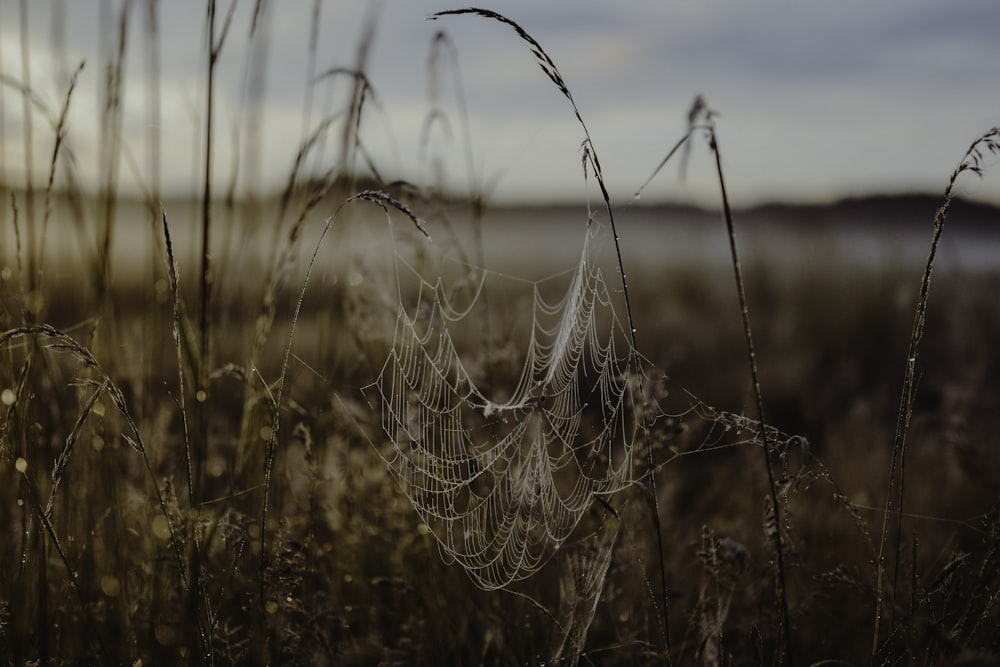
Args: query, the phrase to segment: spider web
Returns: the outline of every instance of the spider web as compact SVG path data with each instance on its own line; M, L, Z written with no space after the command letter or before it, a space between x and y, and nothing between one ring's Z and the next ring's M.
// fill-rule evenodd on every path
M564 292L554 295L545 281L529 283L531 320L519 373L508 393L494 381L482 352L460 353L455 334L470 329L473 307L485 300L485 271L465 304L459 307L442 277L427 281L409 264L397 256L397 268L414 276L416 299L401 299L390 349L376 381L364 390L370 401L381 403L381 426L389 442L379 453L437 542L446 560L459 563L479 586L490 591L534 575L569 538L597 498L607 498L634 484L639 466L635 455L645 429L642 416L648 412L641 358L632 346L627 325L619 315L622 289L610 286L599 256L609 239L608 229L591 218L578 264Z

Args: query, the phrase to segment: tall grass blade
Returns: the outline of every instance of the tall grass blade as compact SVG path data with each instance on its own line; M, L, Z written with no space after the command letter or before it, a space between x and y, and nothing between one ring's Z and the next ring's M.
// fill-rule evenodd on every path
M756 354L753 342L745 286L737 249L732 213L724 179L718 140L713 121L709 114L710 138L710 147L714 155L721 193L725 220L729 242L749 365L760 429L760 437L767 476L771 507L774 514L774 545L777 563L776 581L778 592L778 607L781 629L781 642L786 663L792 664L791 636L784 550L781 513L766 426L764 406Z
M429 234L421 221L407 206L383 192L374 190L365 190L346 199L326 222L306 269L294 310L284 348L280 375L271 401L272 407L272 415L270 431L266 444L263 493L260 524L260 602L264 604L265 591L266 553L266 526L275 452L279 428L282 397L289 367L297 324L311 275L317 261L324 240L332 228L340 212L351 203L358 201L366 201L376 204L389 216L389 209L394 209L404 214L425 237L429 238Z
M954 186L959 176L967 171L982 176L985 168L984 158L986 153L995 156L1000 154L1000 128L994 127L981 135L971 144L950 176L944 192L942 204L935 213L931 241L920 284L903 377L901 395L893 441L888 483L876 569L876 592L872 647L873 662L879 653L881 641L881 626L885 602L885 564L889 539L890 516L896 515L895 529L893 571L889 605L890 612L889 633L890 638L896 631L894 618L901 547L901 528L904 511L905 471L908 434L914 407L921 344L925 331L932 275L939 246L954 195Z
M52 200L57 168L61 151L64 147L66 135L67 119L73 92L76 86L78 77L86 64L82 61L72 75L71 75L63 107L55 127L55 139L49 166L49 172L45 191L44 210L42 229L42 237L39 252L39 258L38 265L39 275L37 279L39 287L41 287L42 277L41 273L44 269L45 241L48 235L48 228L52 213Z
M24 203L26 220L27 270L27 292L31 295L35 290L37 275L37 245L34 209L35 205L34 199L33 120L29 96L22 95L23 137L25 168L25 198ZM30 90L32 84L30 50L28 41L30 33L29 28L29 13L27 0L21 0L19 5L21 61L21 82L26 90Z
M536 39L514 21L495 11L472 7L438 12L430 16L432 20L451 15L471 14L497 21L511 27L523 42L527 43L537 63L543 72L568 101L585 137L583 143L583 160L585 172L588 164L592 167L608 216L614 242L618 268L621 280L632 354L637 355L636 332L618 232L610 199L599 158L586 124L569 88L553 60ZM665 650L669 660L670 648L668 610L665 567L663 563L663 541L655 478L653 474L654 464L651 458L648 462L649 468L649 481L653 502L653 516L659 551L663 637ZM648 424L643 423L643 428L648 430ZM641 399L646 403L646 396Z
M706 132L710 149L714 158L729 246L731 262L733 268L741 320L757 414L759 431L768 483L769 500L774 521L773 530L776 559L776 581L778 614L781 631L781 642L784 660L791 662L791 637L781 514L774 471L771 459L770 444L756 354L754 346L744 279L735 236L735 228L724 175L715 122L715 114L708 106L703 97L699 95L694 101L688 116L688 128L684 135L678 140L635 193L637 198L673 156L683 149L682 162L686 163L689 155L689 146L693 134L698 131Z

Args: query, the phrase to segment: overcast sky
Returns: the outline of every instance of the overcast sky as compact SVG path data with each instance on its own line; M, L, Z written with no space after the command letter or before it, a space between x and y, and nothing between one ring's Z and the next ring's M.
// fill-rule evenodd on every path
M940 191L971 140L1000 121L1000 4L994 0L842 0L836 3L759 0L504 1L478 4L502 12L533 35L556 62L586 121L613 197L627 200L684 131L688 106L701 93L715 111L730 192L736 206L771 200L811 201L878 192ZM321 2L315 69L354 68L368 16L376 22L365 70L376 94L362 118L361 139L383 176L427 183L437 166L453 188L484 187L495 199L578 200L584 192L579 147L584 137L567 102L536 65L526 45L507 25L467 15L427 21L432 12L466 6L453 0L387 0L375 3ZM307 121L312 126L344 107L349 79L336 76L315 87L309 114L305 113L313 0L274 1L255 48L267 66L255 89L245 77L252 0L237 1L232 27L220 56L216 100L216 180L221 188L240 164L239 183L278 187L289 173ZM173 191L197 188L205 103L205 1L173 0L159 2L161 73L159 116L149 115L150 35L146 28L147 1L131 3L124 75L124 156L120 168L123 187L152 181L150 126L158 124L163 185ZM57 116L65 96L67 72L86 59L72 102L68 138L82 182L97 183L99 147L110 142L100 131L104 65L115 52L121 0L31 0L28 19L31 86ZM717 187L703 141L695 146L685 183L673 164L652 183L643 198L717 202ZM2 170L9 182L22 182L25 162L20 95L8 84L3 91ZM0 0L0 71L10 80L22 80L22 19L18 0ZM429 151L422 150L423 129L432 107L429 61L434 34L443 30L449 38L439 60L436 98L448 121L433 125ZM35 169L44 175L52 147L52 131L41 116L34 117ZM961 193L1000 203L1000 176L990 171L983 183L971 178L960 184ZM339 127L314 165L327 168L338 160ZM219 2L219 24L230 5ZM240 157L233 157L234 138L239 138ZM460 109L468 109L468 134Z

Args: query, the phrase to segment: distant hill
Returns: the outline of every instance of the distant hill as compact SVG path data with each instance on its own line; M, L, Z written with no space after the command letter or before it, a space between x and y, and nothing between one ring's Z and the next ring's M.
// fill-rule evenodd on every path
M941 194L910 193L906 194L882 194L843 198L830 203L791 203L778 201L736 209L734 213L742 224L858 224L899 225L908 227L921 224L930 225L942 200ZM331 184L308 180L295 187L296 195L324 191L327 202L338 204L346 198L363 190L381 190L419 209L430 200L447 203L450 209L460 209L471 205L464 197L428 193L405 181L382 183L370 177L338 177ZM957 197L953 200L949 215L949 223L965 228L1000 233L1000 206ZM614 202L616 210L637 209L656 215L691 220L719 217L719 208L677 203L650 203L618 200ZM500 213L549 211L553 213L576 213L586 209L586 204L561 202L549 204L527 203L504 204L486 201L474 203ZM276 191L259 195L255 203L278 202L285 193ZM198 199L198 197L164 196L175 206ZM120 196L120 203L142 203L139 197ZM23 198L23 192L18 188L9 189L0 183L0 191L13 192ZM68 195L58 190L54 195L58 200ZM42 197L43 190L36 187L35 196ZM84 202L91 199L85 195Z
M943 201L941 195L919 194L903 194L899 195L879 195L845 198L829 204L795 204L773 203L752 207L739 211L745 220L767 220L773 222L811 220L818 222L828 221L843 224L870 224L911 226L915 224L932 224L935 213ZM987 226L1000 234L1000 207L955 197L949 212L949 222L967 228Z
M881 228L897 226L911 231L923 227L930 229L936 212L942 202L941 195L913 194L891 195L886 194L841 199L831 203L807 204L776 202L734 210L734 216L738 225L797 226L875 226ZM1000 235L1000 207L961 198L954 198L949 212L948 225L968 231L975 230ZM686 204L657 203L619 203L616 209L620 214L628 211L644 213L641 217L647 220L684 220L692 222L719 220L720 212L718 208L702 207ZM584 204L520 205L491 204L487 207L496 214L514 216L520 214L548 212L551 218L578 218L586 208Z

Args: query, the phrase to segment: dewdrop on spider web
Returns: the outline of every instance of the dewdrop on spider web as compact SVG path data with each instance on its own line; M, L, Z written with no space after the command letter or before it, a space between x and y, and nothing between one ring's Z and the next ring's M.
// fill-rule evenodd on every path
M380 454L426 526L437 539L446 561L459 563L479 586L488 590L504 588L537 572L569 538L593 504L633 485L637 473L634 455L646 402L636 394L643 384L633 380L644 372L625 325L617 310L616 292L605 283L594 240L608 229L589 225L581 255L564 294L545 297L538 283L532 286L530 334L516 386L503 399L491 394L490 378L476 379L456 345L452 330L461 327L473 309L455 310L444 293L447 285L418 276L420 297L412 314L400 301L391 349L375 382L364 389L381 407L381 427L389 440ZM425 322L438 323L432 333Z

